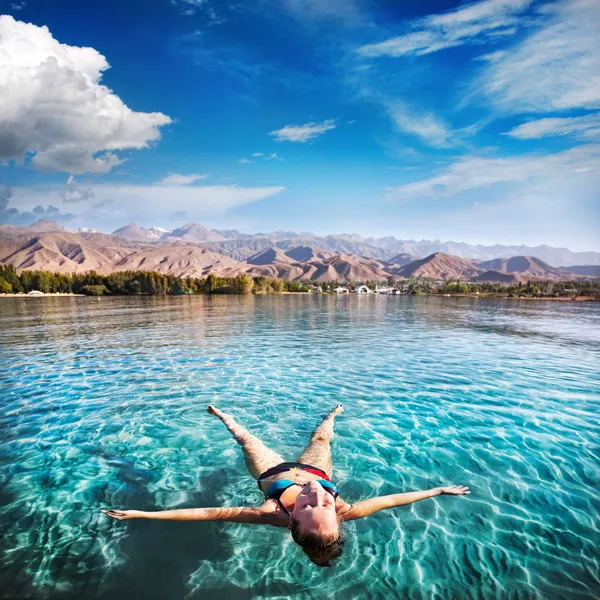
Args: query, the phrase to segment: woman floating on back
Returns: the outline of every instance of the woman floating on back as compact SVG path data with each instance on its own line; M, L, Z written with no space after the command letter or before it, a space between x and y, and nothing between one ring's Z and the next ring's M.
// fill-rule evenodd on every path
M208 412L221 420L242 447L247 468L266 497L265 502L254 508L239 507L199 508L149 512L133 510L111 510L102 512L118 520L137 518L188 521L226 521L270 525L289 528L294 539L314 563L320 566L331 566L331 561L341 555L343 543L340 533L340 523L365 517L383 509L405 505L438 495L462 495L470 493L467 487L461 486L438 487L425 491L386 495L365 500L350 505L341 498L335 484L331 481L332 467L330 445L335 417L344 410L340 403L313 432L310 443L295 463L285 462L281 456L270 449L227 414L212 406L208 406Z

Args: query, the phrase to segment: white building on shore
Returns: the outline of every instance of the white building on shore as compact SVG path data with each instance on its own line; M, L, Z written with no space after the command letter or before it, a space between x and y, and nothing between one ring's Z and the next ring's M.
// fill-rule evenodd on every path
M355 288L354 293L358 295L359 294L372 294L373 292L371 289L364 285L360 285Z

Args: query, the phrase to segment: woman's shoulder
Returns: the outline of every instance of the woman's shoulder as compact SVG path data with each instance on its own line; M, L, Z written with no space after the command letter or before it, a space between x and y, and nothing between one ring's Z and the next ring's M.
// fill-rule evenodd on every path
M340 520L344 520L344 516L352 509L353 505L348 503L339 496L336 499L336 514Z
M256 508L261 514L267 523L276 526L287 527L290 517L283 512L275 500L271 499L267 499L264 503Z

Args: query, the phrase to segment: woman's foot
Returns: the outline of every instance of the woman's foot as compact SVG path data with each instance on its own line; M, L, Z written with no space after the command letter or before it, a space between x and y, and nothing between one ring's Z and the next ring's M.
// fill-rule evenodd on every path
M341 403L339 403L333 410L330 414L334 416L335 416L342 413L344 410L343 404Z
M227 416L221 411L212 405L209 405L207 411L208 413L213 415L217 417L222 420Z

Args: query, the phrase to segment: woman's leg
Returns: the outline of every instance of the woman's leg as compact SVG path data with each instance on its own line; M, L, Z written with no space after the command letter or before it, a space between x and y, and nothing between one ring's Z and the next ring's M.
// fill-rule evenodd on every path
M251 434L243 427L236 422L231 415L225 414L213 406L208 406L208 412L221 420L232 434L236 440L242 447L246 464L248 469L252 476L256 479L265 471L272 467L284 462L284 460L280 455L266 447L260 440Z
M332 473L332 463L330 446L330 442L333 435L333 426L335 417L343 411L343 404L338 404L336 408L332 411L314 431L311 437L310 443L298 459L298 462L312 465L323 470L331 479Z

